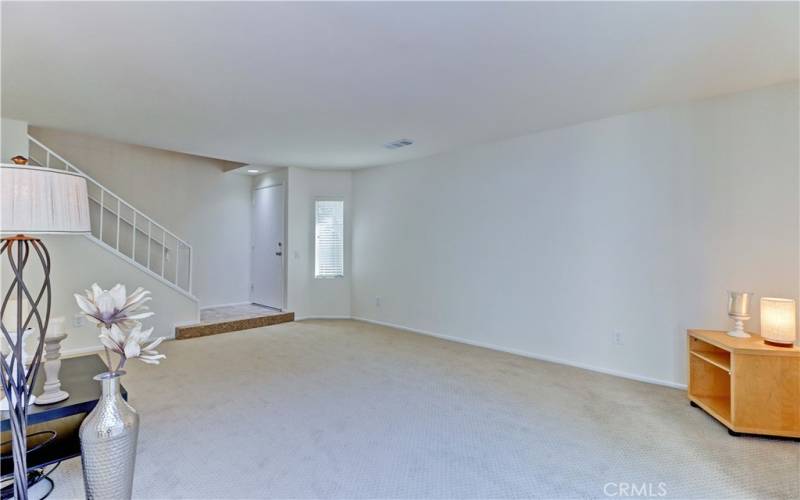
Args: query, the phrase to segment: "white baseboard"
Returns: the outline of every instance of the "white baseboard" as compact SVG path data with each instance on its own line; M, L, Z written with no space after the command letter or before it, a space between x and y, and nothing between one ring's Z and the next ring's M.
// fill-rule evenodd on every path
M295 321L312 320L344 320L357 319L350 316L307 316L299 317L295 316Z
M350 319L411 332L469 345L522 356L530 358L574 367L628 379L678 389L686 389L687 385L664 380L657 379L605 368L579 363L550 356L542 355L522 350L503 347L488 343L469 340L465 339L412 328L405 326L354 316Z
M196 325L200 322L199 318L198 320L186 321L179 321L174 323L175 327L190 326Z

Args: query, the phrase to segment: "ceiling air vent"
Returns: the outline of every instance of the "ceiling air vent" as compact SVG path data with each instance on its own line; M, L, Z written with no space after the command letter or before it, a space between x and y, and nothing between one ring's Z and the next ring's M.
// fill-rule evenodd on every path
M392 150L412 145L413 141L409 139L401 139L384 144L384 148Z

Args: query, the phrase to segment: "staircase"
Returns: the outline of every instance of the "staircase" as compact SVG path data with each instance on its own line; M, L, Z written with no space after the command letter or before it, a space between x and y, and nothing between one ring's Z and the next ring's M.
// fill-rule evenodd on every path
M28 135L30 165L64 170L80 174L86 179L89 198L91 226L91 233L84 236L169 287L188 297L197 303L198 299L192 294L193 252L191 245L118 196L33 137Z

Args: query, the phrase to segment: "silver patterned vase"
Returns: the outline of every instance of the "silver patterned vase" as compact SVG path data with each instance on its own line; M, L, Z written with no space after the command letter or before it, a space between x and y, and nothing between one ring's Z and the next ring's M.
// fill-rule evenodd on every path
M99 374L93 378L102 383L102 395L96 406L83 421L79 430L81 448L82 464L86 498L91 499L131 499L139 424L139 415L122 397L120 391L120 379L127 372L117 371Z

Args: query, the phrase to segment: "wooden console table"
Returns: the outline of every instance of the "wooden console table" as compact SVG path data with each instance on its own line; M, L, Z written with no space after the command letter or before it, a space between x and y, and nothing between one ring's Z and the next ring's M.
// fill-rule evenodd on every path
M108 370L99 355L89 355L79 357L63 359L59 376L63 389L70 393L70 397L64 401L44 406L33 405L29 408L28 425L28 435L41 431L57 433L55 439L39 449L28 453L27 463L29 470L41 468L80 455L79 427L85 417L96 405L102 393L100 382L93 380L93 376ZM13 462L9 443L0 453L0 475L4 479L13 475ZM0 437L3 442L11 443L9 413L2 410L0 414ZM38 373L34 394L41 394L44 380L44 373ZM122 397L127 400L127 391L121 386ZM40 443L29 438L29 445L34 446Z
M796 346L786 348L767 345L760 336L742 339L729 336L724 332L704 330L688 330L688 397L693 406L700 407L727 427L731 435L742 433L800 438L800 349Z

